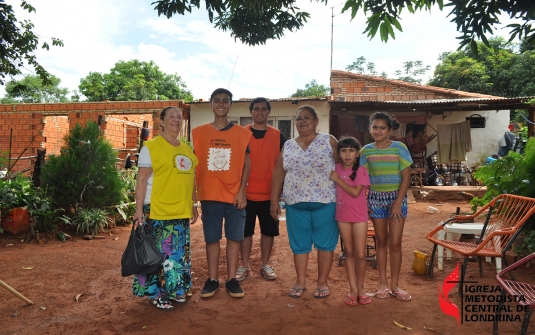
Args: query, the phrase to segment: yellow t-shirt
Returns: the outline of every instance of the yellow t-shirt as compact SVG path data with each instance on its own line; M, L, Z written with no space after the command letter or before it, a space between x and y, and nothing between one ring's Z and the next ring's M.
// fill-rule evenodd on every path
M151 198L151 211L149 216L151 219L164 220L187 218L192 218L192 211L193 201L192 197L194 185L194 171L199 161L188 145L182 142L178 147L171 145L162 136L158 136L144 143L150 151L153 174L153 180Z

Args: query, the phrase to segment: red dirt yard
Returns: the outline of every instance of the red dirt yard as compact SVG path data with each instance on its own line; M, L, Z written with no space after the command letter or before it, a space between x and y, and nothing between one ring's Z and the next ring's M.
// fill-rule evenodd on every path
M279 277L274 281L267 281L260 276L259 231L255 233L252 257L252 275L241 284L246 296L240 299L231 298L225 291L223 284L213 298L201 299L199 295L207 275L202 228L200 221L191 227L192 265L194 284L189 301L170 312L160 311L148 304L148 299L133 297L131 289L132 277L122 278L120 272L120 259L129 235L130 227L119 226L102 235L104 239L86 241L77 236L65 243L53 239L45 243L26 243L24 235L0 234L0 279L33 301L35 305L27 305L5 289L0 288L0 334L260 334L492 334L492 321L466 321L458 328L456 319L443 313L439 307L438 288L456 264L457 258L445 262L444 271L435 270L435 277L432 281L412 271L413 250L422 250L430 253L433 247L424 237L440 221L446 219L460 206L462 212L469 212L469 205L463 201L456 188L450 192L434 191L427 197L427 202L410 203L403 239L403 260L400 285L412 295L412 302L402 302L393 297L383 300L372 297L374 303L364 306L347 306L343 300L349 291L344 268L337 265L340 246L335 253L335 259L329 279L331 294L327 299L314 299L313 294L317 272L316 253L312 251L307 276L307 291L298 299L289 297L288 292L296 280L292 254L289 248L284 221L281 227L281 236L276 239L271 261ZM495 264L484 263L484 275L480 278L476 263L470 262L466 279L491 288L497 286ZM378 271L368 262L365 286L372 293L378 286ZM491 308L497 303L472 303L464 313L469 319L482 315L494 315L494 312L472 312L469 308ZM515 323L499 322L500 334L518 334L521 320ZM516 271L517 279L535 278L535 267ZM219 280L223 283L226 278L225 253L221 250ZM456 286L448 295L457 306L467 306L471 303L462 303ZM523 319L523 312L517 312L514 303L509 314ZM425 211L430 204L442 212L431 214ZM404 329L395 325L394 321L413 329ZM533 332L535 326L532 321L528 331ZM500 292L489 294L497 297Z

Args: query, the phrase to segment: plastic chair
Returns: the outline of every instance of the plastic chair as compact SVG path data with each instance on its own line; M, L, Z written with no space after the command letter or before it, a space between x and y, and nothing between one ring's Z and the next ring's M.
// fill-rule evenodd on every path
M522 335L527 334L527 330L532 310L535 309L535 280L531 277L532 283L524 283L513 280L505 279L505 276L514 270L524 265L531 260L535 259L535 253L534 253L507 267L496 276L497 281L502 288L502 298L498 306L496 313L496 317L493 326L493 334L498 335L498 318L501 308L503 305L507 294L514 297L524 296L524 300L518 299L513 299L517 305L523 306L525 314L520 333Z
M433 264L438 245L456 252L464 257L464 263L461 267L461 276L460 281L462 286L468 263L469 256L477 256L479 265L480 275L483 276L481 257L501 257L503 264L507 267L506 253L520 232L524 224L531 216L535 214L535 199L521 196L506 194L502 194L495 198L473 215L456 215L451 218L431 231L426 237L430 241L434 244L433 250L428 271L428 276L431 280L433 276ZM486 213L486 219L481 230L479 239L474 243L463 242L440 239L439 234L443 236L445 226L451 222L461 223L464 222L472 222L477 218Z

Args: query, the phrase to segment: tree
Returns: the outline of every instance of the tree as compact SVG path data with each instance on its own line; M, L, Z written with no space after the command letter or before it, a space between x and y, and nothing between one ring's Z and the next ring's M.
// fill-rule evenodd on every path
M535 51L527 49L522 52L517 51L519 45L509 44L502 38L489 39L490 47L481 42L476 43L478 50L476 55L469 46L459 51L443 53L439 58L441 62L435 69L434 75L429 85L498 96L509 97L530 96L535 95Z
M409 82L421 84L422 79L415 78L424 74L431 69L430 64L424 67L422 61L408 61L403 63L403 70L397 70L395 73L396 77L395 79L404 81ZM366 59L361 55L356 61L346 67L346 70L369 75L373 76L377 76L377 72L375 69L375 64L372 62L366 62ZM388 78L387 72L382 71L379 77Z
M322 97L326 96L330 94L330 87L323 85L319 85L314 78L310 83L306 84L305 85L305 89L297 89L296 93L293 94L289 97Z
M39 38L32 30L34 27L30 20L18 21L11 5L6 4L4 0L0 0L0 85L5 85L5 81L6 75L13 79L14 76L21 74L26 63L34 69L45 85L53 84L50 81L50 75L38 62L34 52L39 46ZM21 0L21 7L29 13L36 12L35 8L24 0ZM51 37L52 46L63 46L63 42L57 38ZM49 43L43 42L40 48L49 50Z
M386 42L390 37L395 39L394 28L403 31L399 21L401 12L405 10L413 14L420 10L429 11L437 4L441 11L446 6L452 9L449 15L457 25L457 31L461 32L460 41L460 48L470 44L475 51L475 40L480 39L487 44L487 35L492 33L496 25L500 24L498 14L505 14L522 22L508 25L512 41L516 37L529 39L531 44L535 43L535 29L531 29L532 22L535 18L535 3L531 0L447 0L445 6L443 0L347 0L341 12L350 11L353 20L360 10L367 18L367 26L364 32L372 39L379 31L381 40ZM204 0L210 22L217 28L224 31L229 30L232 36L246 44L253 45L263 44L270 39L279 39L288 30L292 31L302 28L310 16L307 12L303 12L295 5L298 0ZM164 15L170 18L177 13L183 15L187 12L191 12L192 8L200 8L201 0L158 0L153 3L159 15ZM327 4L327 0L316 0L316 2Z
M114 101L141 100L158 100L179 99L187 101L192 101L193 97L191 93L187 88L181 77L176 74L171 75L163 73L153 61L147 62L141 62L137 60L132 60L127 62L119 61L107 74L103 74L96 72L90 72L89 75L81 79L79 87L80 93L86 96L88 101L103 101L107 100Z
M407 82L422 84L422 79L415 78L415 77L423 75L432 68L430 65L424 67L422 61L408 61L403 63L403 71L398 69L395 73L397 80L401 80Z
M2 103L18 103L22 102L27 103L42 103L46 102L50 103L57 102L66 102L70 100L66 97L69 91L67 88L58 87L61 81L57 76L50 75L49 80L50 84L44 84L40 76L36 75L30 75L21 80L13 80L8 82L5 87L6 94L0 101Z
M375 64L372 62L366 62L366 59L362 56L360 56L356 61L346 67L347 72L348 71L353 71L359 73L366 74L374 76L377 76L377 72L375 69ZM382 71L380 75L381 77L386 78L387 76L386 72ZM367 71L368 73L365 72Z

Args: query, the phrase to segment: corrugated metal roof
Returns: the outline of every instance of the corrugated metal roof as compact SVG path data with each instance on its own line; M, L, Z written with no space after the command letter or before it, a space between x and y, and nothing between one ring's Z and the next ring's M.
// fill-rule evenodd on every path
M499 102L527 102L528 100L535 99L535 95L530 97L525 97L503 98L469 98L447 99L416 100L403 101L395 100L390 101L370 100L351 101L333 100L329 100L330 103L358 104L380 103L383 104L438 104L461 103L472 103Z
M331 96L327 96L323 97L297 97L277 98L273 99L269 98L265 98L270 102L277 102L298 101L329 101L330 97ZM251 102L251 101L256 98L241 98L238 100L233 100L233 103L240 102ZM189 102L191 104L210 103L208 102L210 101L197 101L193 102Z

